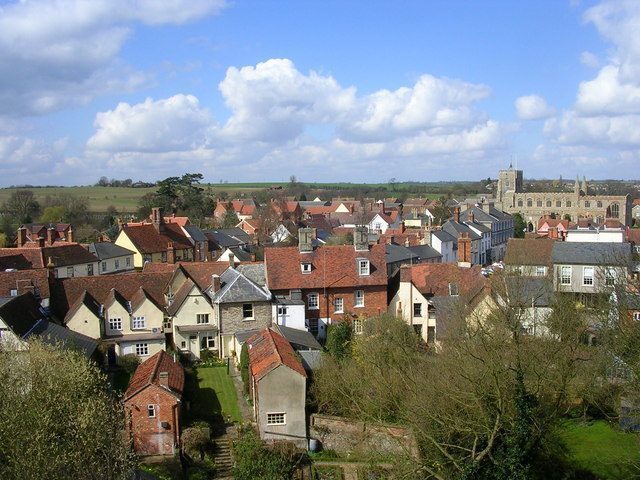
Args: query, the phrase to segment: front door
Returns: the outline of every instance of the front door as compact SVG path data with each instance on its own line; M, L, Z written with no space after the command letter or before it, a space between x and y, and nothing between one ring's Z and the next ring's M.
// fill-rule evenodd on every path
M197 335L191 335L189 338L189 350L192 355L195 356L199 358L198 338Z
M117 361L116 356L115 345L112 345L108 347L107 352L107 358L108 366L110 367L115 366Z

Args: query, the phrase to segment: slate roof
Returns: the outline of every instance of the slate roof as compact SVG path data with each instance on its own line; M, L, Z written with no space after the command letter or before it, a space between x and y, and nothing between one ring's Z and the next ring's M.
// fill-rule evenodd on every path
M411 259L418 260L419 256L410 249L404 246L393 244L385 244L386 261L389 265L389 263L394 263L404 261L410 261Z
M162 350L140 364L131 378L127 389L124 396L126 401L149 385L156 385L160 386L159 375L162 372L168 372L168 385L171 392L180 397L184 389L184 370L182 366L171 358L165 351Z
M207 238L222 248L226 248L234 246L240 246L248 244L251 242L250 236L240 228L235 228L231 229L205 230L204 233ZM239 232L241 232L241 236Z
M98 258L82 246L76 243L72 243L64 245L47 247L42 248L42 254L46 265L48 265L50 258L55 267L60 267L76 265L88 263L94 263L98 262Z
M12 272L0 272L0 297L9 297L11 294L11 290L17 290L19 295L33 288L35 294L40 296L43 300L50 298L49 272L47 268L38 268L40 269L23 270Z
M553 286L549 279L540 277L505 276L505 283L510 306L517 306L525 308L533 306L538 307L546 307L550 306L553 298Z
M598 265L628 265L631 260L631 246L627 243L607 243L585 242L555 242L553 246L552 255L552 263L557 264Z
M432 230L431 233L442 242L455 242L457 237L454 236L447 232L443 230Z
M155 228L153 224L143 224L125 225L122 230L121 234L125 234L142 254L147 254L163 252L168 249L169 242L173 243L174 248L179 250L192 248L191 244L178 223L167 223L163 224L163 229L161 234Z
M49 321L40 321L35 326L27 338L36 335L45 343L54 345L61 344L68 348L78 348L89 359L98 347L98 342L91 338L69 329L61 326Z
M274 325L274 329L284 337L292 346L296 351L300 349L299 347L303 347L303 349L322 350L322 346L311 333L307 331L280 325Z
M366 251L356 251L353 245L344 245L340 246L321 246L308 253L300 253L297 247L265 248L264 252L267 278L267 285L270 290L304 289L330 287L334 288L347 287L376 286L387 285L387 278L385 245L374 245ZM357 270L356 259L370 259L370 276L360 276ZM301 270L301 263L312 263L311 273L303 274Z
M0 248L0 265L4 271L4 269L13 269L22 270L36 268L43 268L46 266L43 260L41 248Z
M246 263L240 264L235 267L237 271L241 273L253 282L262 287L266 286L266 270L264 262L254 262L252 263Z
M469 268L461 267L455 264L445 263L424 263L402 268L411 268L411 280L416 289L425 296L449 296L449 284L456 283L458 286L459 295L467 295L485 286L487 279L482 275L480 266L476 265Z
M510 219L511 215L498 209L493 206L489 206L489 213L487 213L481 206L475 205L471 206L461 213L461 216L471 211L474 215L475 219L482 222L489 222L504 221Z
M111 242L98 242L96 243L91 243L88 248L90 253L94 254L100 261L134 254L134 252Z
M251 302L263 302L270 301L272 297L270 292L250 280L241 273L235 269L229 268L224 271L220 277L221 283L221 288L218 292L211 293L211 299L213 303L228 303Z
M427 259L438 258L442 257L442 254L429 245L416 245L408 247L409 250L415 254L421 259Z
M193 225L187 225L183 227L184 229L195 242L204 242L208 241L207 237L201 229Z
M522 238L524 239L511 238L508 240L506 254L505 252L504 263L508 265L550 266L552 263L552 251L556 242L555 240L543 237L536 238Z
M462 223L453 221L454 220L448 220L441 228L448 233L456 239L458 238L460 233L468 233L471 240L477 240L481 238L481 236L475 232L466 225Z
M85 290L91 294L99 304L104 304L114 287L125 299L130 300L137 294L141 286L147 294L160 309L165 305L164 291L172 275L171 273L156 273L132 272L97 276L56 279L53 284L52 297L52 304L60 318L64 318L72 305L78 300Z
M29 292L24 294L14 297L0 306L0 317L14 333L18 337L22 338L30 332L37 322L45 318L45 316L40 309L39 303L33 294Z
M247 340L249 357L249 367L252 376L258 381L277 367L284 365L306 378L306 373L303 366L289 342L281 335L268 328L266 328Z

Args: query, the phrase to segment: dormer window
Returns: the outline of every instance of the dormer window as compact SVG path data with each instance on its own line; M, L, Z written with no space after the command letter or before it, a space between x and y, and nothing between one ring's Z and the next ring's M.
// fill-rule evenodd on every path
M370 274L370 263L368 259L359 259L357 260L358 264L358 272L360 276L365 276Z
M303 263L301 263L301 271L303 274L307 274L311 273L312 268L312 264L307 262Z
M457 283L449 283L449 295L452 296L458 296L459 294L459 288Z

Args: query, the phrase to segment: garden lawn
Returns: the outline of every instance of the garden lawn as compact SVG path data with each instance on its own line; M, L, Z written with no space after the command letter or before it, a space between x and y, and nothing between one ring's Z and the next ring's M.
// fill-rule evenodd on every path
M631 462L640 466L640 436L634 433L622 432L616 427L612 427L608 422L601 420L586 422L578 420L574 420L565 422L560 432L561 437L567 446L570 460L578 468L592 472L599 478L606 479L624 479L639 475L639 471L630 466Z
M197 386L192 393L193 397L191 401L191 414L192 420L200 420L211 421L216 419L216 417L230 417L232 421L239 422L242 420L239 408L235 389L231 377L227 374L227 370L226 366L216 366L212 367L200 367L195 369L197 380Z

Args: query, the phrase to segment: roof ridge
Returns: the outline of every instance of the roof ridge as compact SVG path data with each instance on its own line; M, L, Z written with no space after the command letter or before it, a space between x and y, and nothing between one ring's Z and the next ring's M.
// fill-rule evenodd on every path
M158 369L161 361L163 350L161 350L154 356L157 356L156 362L152 371L148 382L147 385L153 384L153 380L156 375Z
M280 365L286 365L283 359L277 344L274 339L273 335L275 332L270 328L268 328L268 334L274 349L279 360Z

